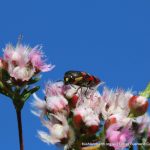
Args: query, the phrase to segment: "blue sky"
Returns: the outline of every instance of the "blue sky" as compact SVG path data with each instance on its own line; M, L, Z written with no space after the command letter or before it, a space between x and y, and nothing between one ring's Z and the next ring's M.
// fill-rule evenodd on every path
M126 89L131 88L136 91L142 90L150 80L150 8L150 1L146 0L142 1L136 0L128 0L124 1L116 0L104 0L106 1L98 0L39 0L15 0L11 1L5 0L0 0L0 50L4 47L6 43L10 42L15 44L17 37L21 32L24 36L24 43L32 45L43 44L43 50L47 56L47 62L50 62L56 65L56 68L51 72L43 74L42 79L39 84L42 86L41 91L37 94L42 97L42 89L48 80L57 80L62 79L65 71L70 70L82 70L98 76L111 88L121 87ZM1 120L0 127L0 149L5 150L15 150L19 149L16 119L15 112L12 104L10 100L0 94L0 116ZM37 137L37 130L43 128L38 118L37 118L30 113L32 97L26 104L23 110L23 126L25 146L25 150L43 150L56 149L56 147L51 147L40 141ZM0 53L2 54L2 49Z

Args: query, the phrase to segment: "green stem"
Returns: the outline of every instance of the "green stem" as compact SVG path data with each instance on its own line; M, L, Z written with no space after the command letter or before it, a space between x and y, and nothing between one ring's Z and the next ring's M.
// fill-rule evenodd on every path
M20 150L24 150L23 136L22 127L22 121L21 114L21 110L19 111L16 110L17 119L18 123L18 127L19 139L20 146Z

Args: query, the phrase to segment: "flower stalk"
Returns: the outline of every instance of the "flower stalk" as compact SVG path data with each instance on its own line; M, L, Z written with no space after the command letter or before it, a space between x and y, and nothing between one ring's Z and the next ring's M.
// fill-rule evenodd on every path
M19 111L16 110L17 120L18 124L18 128L19 140L20 146L20 150L24 150L24 146L23 135L22 127L22 123L21 110Z

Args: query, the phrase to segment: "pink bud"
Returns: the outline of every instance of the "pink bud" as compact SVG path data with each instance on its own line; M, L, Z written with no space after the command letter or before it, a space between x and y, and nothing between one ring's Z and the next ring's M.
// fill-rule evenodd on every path
M132 96L129 101L128 104L129 107L131 111L131 114L135 115L133 116L135 117L143 115L147 110L148 108L148 102L146 98L142 96Z

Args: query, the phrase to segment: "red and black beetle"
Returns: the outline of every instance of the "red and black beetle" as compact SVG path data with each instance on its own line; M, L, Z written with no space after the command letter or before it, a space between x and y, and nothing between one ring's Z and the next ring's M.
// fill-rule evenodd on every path
M77 71L67 71L64 76L64 84L72 84L77 85L81 87L85 87L90 88L94 87L100 84L101 80L98 78L85 72Z

